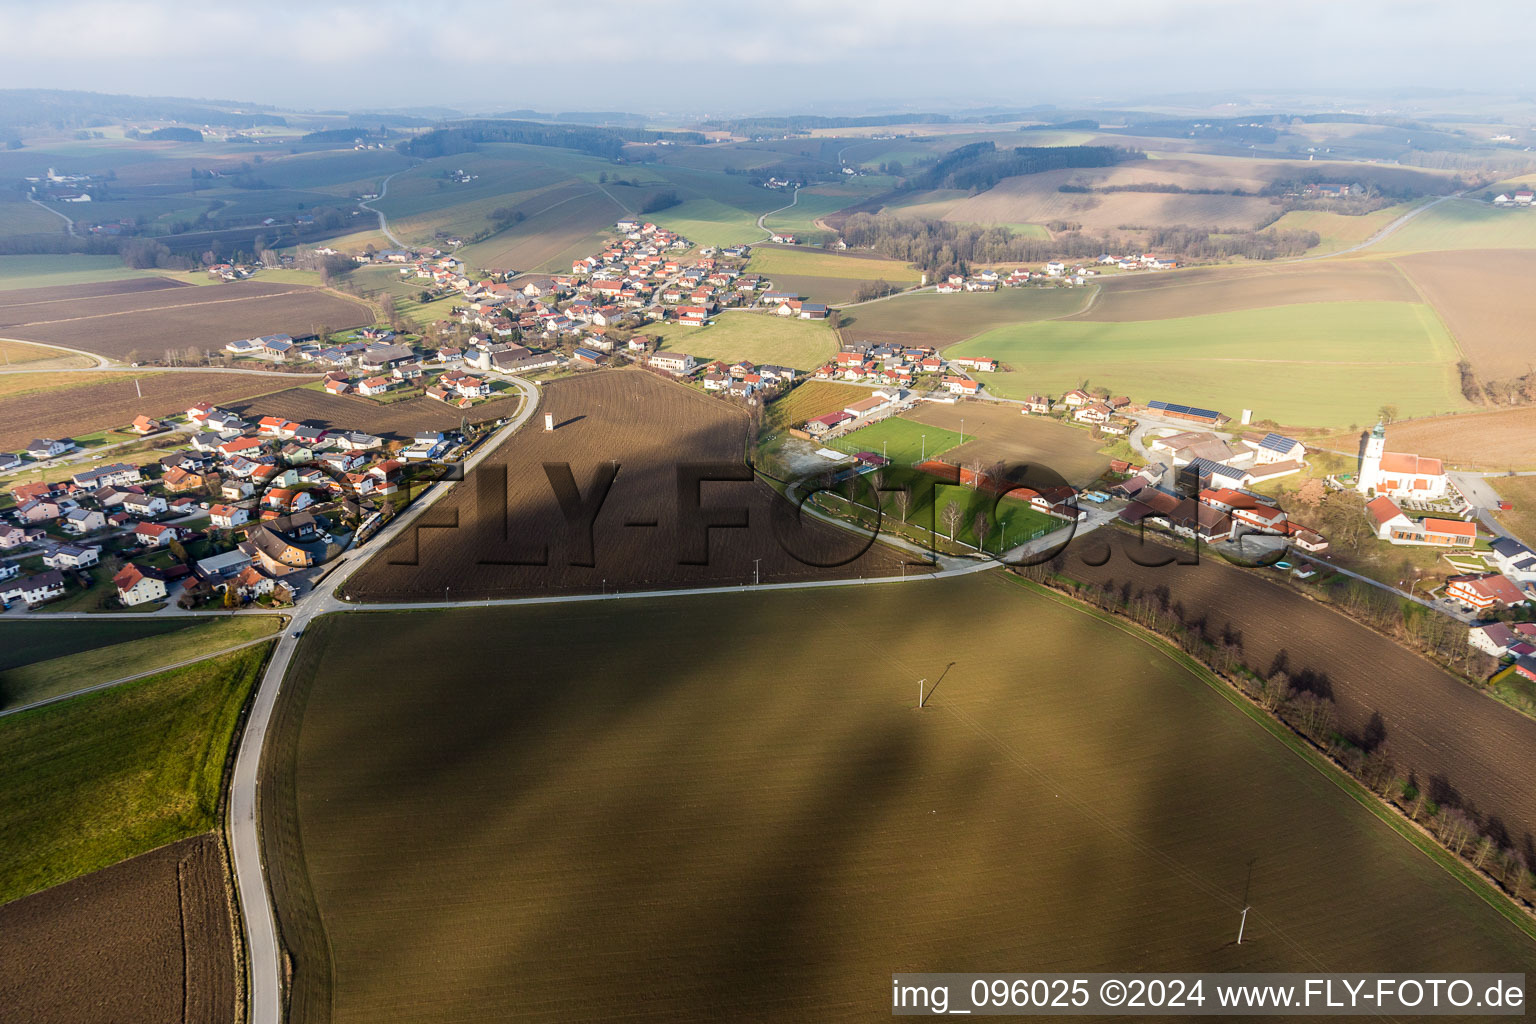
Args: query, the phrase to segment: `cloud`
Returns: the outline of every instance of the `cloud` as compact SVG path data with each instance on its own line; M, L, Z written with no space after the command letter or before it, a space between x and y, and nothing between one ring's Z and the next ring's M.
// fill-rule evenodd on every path
M1486 4L1472 20L1425 0L1297 0L1275 7L1219 0L1097 0L1089 4L1007 4L949 8L926 0L859 2L784 0L772 5L591 0L581 5L480 3L447 8L419 3L273 0L255 5L217 5L187 0L52 0L47 4L6 4L0 36L0 85L243 98L311 108L412 103L493 109L522 106L645 109L780 109L809 103L824 106L882 98L901 103L941 97L973 97L978 105L1114 93L1167 93L1192 89L1327 88L1336 85L1518 87L1529 33L1486 30L1489 24L1526 25L1518 9Z

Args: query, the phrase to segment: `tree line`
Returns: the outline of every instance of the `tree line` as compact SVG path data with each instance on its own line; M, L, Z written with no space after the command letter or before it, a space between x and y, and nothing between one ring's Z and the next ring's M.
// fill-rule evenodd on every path
M907 178L902 187L907 190L924 190L940 188L981 191L990 188L1003 178L1069 168L1105 167L1130 160L1145 159L1145 153L1137 150L1106 146L1018 147L1008 150L998 150L994 142L986 141L962 146L950 151L920 172Z
M396 149L405 155L424 159L474 151L483 143L511 143L569 149L612 160L620 159L625 143L667 140L680 143L702 143L705 137L699 132L659 132L645 130L545 124L517 121L471 121L437 128L397 144Z

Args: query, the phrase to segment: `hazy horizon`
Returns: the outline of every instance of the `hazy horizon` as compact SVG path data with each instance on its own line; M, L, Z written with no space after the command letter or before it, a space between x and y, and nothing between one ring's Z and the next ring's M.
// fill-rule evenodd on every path
M1109 0L1087 7L1037 7L942 13L909 0L834 7L805 0L785 0L769 14L671 3L636 5L594 0L576 18L556 9L484 4L445 16L399 2L307 4L278 0L258 8L213 8L187 2L59 0L51 5L8 9L0 49L0 87L65 89L145 95L225 98L305 110L451 107L471 114L513 109L629 111L680 116L958 109L991 107L1123 105L1187 96L1244 107L1248 93L1314 94L1323 107L1331 94L1380 95L1382 110L1402 105L1388 97L1454 91L1522 94L1530 21L1512 3L1480 8L1478 18L1448 21L1438 3L1371 0L1347 7L1306 0L1270 13L1214 0Z

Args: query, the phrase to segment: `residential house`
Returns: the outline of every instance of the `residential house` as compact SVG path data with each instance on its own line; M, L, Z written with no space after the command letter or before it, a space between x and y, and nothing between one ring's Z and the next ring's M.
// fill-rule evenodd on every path
M1532 596L1502 574L1489 572L1450 577L1446 583L1445 594L1448 599L1456 600L1480 613L1486 612L1498 607L1512 607L1531 601Z
M84 569L98 564L101 550L99 546L85 545L61 544L54 547L43 555L43 563L53 569Z
M76 446L74 441L43 438L31 440L24 450L31 459L39 461L53 458L73 450Z
M86 470L73 474L71 480L77 487L93 489L106 486L122 486L136 483L141 480L141 472L139 467L123 463L118 463Z
M46 572L19 578L0 584L0 601L8 605L11 600L21 599L29 608L34 607L63 596L65 592L65 583L61 571L51 570Z
M211 524L215 527L221 529L232 529L244 524L249 521L249 514L247 510L237 506L226 504L214 504L209 511Z
M168 509L168 504L165 498L158 495L139 494L127 496L122 504L123 511L136 516L147 517L153 517L166 513Z
M693 356L685 353L662 351L653 354L649 360L649 366L677 375L685 375L692 372L697 364Z
M130 563L112 578L120 599L128 607L165 599L168 593L165 579L155 570Z
M171 525L151 523L140 523L134 529L134 538L136 542L147 547L156 548L167 546L172 542L179 539L180 533L176 527Z
M65 512L60 525L65 532L77 535L84 535L106 528L106 516L99 510L76 507Z
M1500 537L1490 542L1490 553L1501 573L1520 583L1536 583L1536 554L1530 547L1511 537Z

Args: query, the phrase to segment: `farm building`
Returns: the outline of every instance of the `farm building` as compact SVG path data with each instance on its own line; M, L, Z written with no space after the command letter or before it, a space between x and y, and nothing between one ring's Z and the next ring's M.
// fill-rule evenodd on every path
M1147 408L1152 414L1171 419L1185 420L1212 425L1220 425L1230 422L1229 418L1214 410L1159 401L1149 402Z

